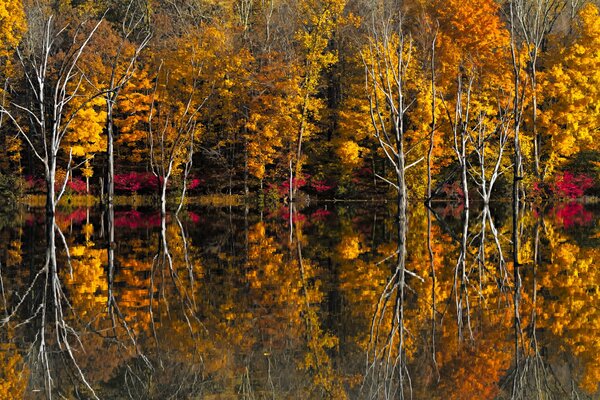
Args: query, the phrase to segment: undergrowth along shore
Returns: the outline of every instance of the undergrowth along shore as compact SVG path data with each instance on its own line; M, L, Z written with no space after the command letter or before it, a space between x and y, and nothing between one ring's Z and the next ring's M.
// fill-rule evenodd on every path
M239 206L244 204L244 197L240 195L216 194L209 194L205 195L198 195L186 197L184 203L185 205L192 204L202 206L224 207L235 206ZM155 196L134 194L132 195L116 195L113 202L114 206L147 207L157 206L159 203ZM101 200L99 196L91 195L67 195L62 198L58 207L93 207L101 204ZM45 207L46 197L44 194L30 194L25 196L18 202L29 207L38 208ZM167 204L171 207L176 207L180 201L180 197L171 196L167 198Z

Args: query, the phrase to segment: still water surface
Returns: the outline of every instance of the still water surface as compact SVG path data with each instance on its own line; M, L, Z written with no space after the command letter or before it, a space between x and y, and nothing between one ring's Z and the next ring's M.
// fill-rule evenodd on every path
M41 211L24 212L4 218L0 231L0 324L0 399L39 398L163 399L170 398L242 399L401 398L426 399L531 399L596 398L600 373L600 231L598 210L574 203L539 209L522 209L519 220L519 267L514 266L510 204L466 212L457 206L441 205L431 211L422 206L412 207L408 222L405 257L399 257L396 222L393 212L382 206L316 206L296 214L290 230L287 210L259 213L243 209L194 209L164 218L152 210L116 209L115 216L114 264L110 267L106 222L100 209L64 209L55 217L55 252L49 251L48 221Z

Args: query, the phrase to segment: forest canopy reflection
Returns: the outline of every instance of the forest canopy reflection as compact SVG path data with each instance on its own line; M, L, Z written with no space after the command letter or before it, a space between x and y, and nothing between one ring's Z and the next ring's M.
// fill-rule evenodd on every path
M323 398L429 398L530 398L536 393L559 399L577 394L581 399L596 396L600 369L598 354L599 299L594 260L598 259L598 210L586 208L567 222L555 211L523 210L519 221L521 262L517 276L511 260L510 209L475 208L453 217L454 209L446 205L436 208L410 207L402 278L398 266L397 230L386 206L366 211L357 208L324 206L306 210L293 221L293 242L289 242L289 221L281 216L263 217L234 209L201 209L157 219L144 210L116 210L114 219L138 213L148 222L115 229L114 266L109 269L99 209L61 211L44 223L40 214L20 214L2 228L1 276L2 288L2 398L29 397L39 391L55 397L152 398L205 396Z

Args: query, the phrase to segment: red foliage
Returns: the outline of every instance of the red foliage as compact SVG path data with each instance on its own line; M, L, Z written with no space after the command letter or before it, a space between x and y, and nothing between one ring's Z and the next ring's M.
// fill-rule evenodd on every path
M162 183L162 179L149 172L131 172L124 174L115 174L114 180L115 190L120 191L134 192L141 191L157 191Z
M312 180L310 184L310 187L316 191L317 193L321 193L329 191L335 187L336 186L332 184L328 184L325 180Z
M310 217L310 220L315 222L327 220L326 219L332 214L330 210L324 209L319 209L312 213Z
M192 178L189 182L187 187L189 191L190 190L194 190L206 182L202 179L198 178Z
M131 210L129 211L116 211L114 217L114 223L115 227L131 229L149 228L161 226L161 217L159 212L155 212L147 214L142 213L136 210Z
M585 226L590 225L593 221L593 215L590 211L586 210L583 204L576 202L571 202L557 206L553 211L557 219L563 226L565 228L570 228L576 226Z
M67 187L72 191L76 193L85 193L87 192L87 188L86 184L82 179L78 178L74 178L74 179L68 181L67 183Z
M446 183L442 186L441 190L446 196L457 199L464 199L464 192L460 184L460 183L455 181L452 184Z
M26 190L34 192L46 193L46 183L43 178L35 177L29 175L25 176L25 180ZM67 188L76 193L86 193L86 182L79 178L74 178L67 181ZM55 182L55 191L61 191L64 181L60 180Z
M558 174L555 178L550 187L550 189L554 195L565 198L573 199L582 197L586 190L594 186L594 182L592 178L584 174L575 175L568 171L567 171L562 174Z
M204 222L204 218L197 214L191 211L188 211L188 216L191 222L195 224L197 224L203 222Z
M301 188L305 186L310 176L308 175L304 175L299 177L294 177L292 180L292 186L294 190L300 189ZM285 181L284 181L280 187L278 189L280 195L283 196L289 193L290 186L290 182L289 179Z

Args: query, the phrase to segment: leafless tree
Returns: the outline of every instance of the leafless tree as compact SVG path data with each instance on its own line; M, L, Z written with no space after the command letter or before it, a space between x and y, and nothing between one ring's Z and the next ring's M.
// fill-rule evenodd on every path
M567 4L567 0L510 0L510 8L511 42L512 46L523 46L527 55L527 66L526 70L531 87L532 97L532 118L531 127L533 136L534 158L534 172L537 178L543 177L544 173L541 168L540 159L542 140L542 136L537 127L537 102L539 59L540 54L543 49L545 39L552 29L557 19ZM572 0L572 8L575 9L577 5Z
M407 113L415 101L414 94L408 90L408 71L413 65L413 42L411 36L405 32L403 21L404 16L401 6L390 8L383 4L380 9L374 10L371 16L371 25L369 35L368 50L361 54L366 74L366 83L368 94L371 120L374 131L374 135L387 160L392 166L395 173L395 183L382 176L377 176L394 187L397 193L398 216L404 217L407 205L408 194L404 171L420 162L423 158L407 165L406 159L407 149L405 134L407 128L406 123Z
M114 109L117 104L118 99L122 89L131 79L135 73L140 55L150 42L151 34L143 25L147 16L143 12L134 10L135 0L130 0L121 24L120 41L117 46L114 55L109 57L108 63L110 72L110 76L105 88L98 88L103 93L106 106L107 116L106 125L107 145L106 200L109 207L112 207L114 195ZM131 44L131 40L135 34L139 34L140 30L142 38L135 46L133 52L127 52L126 47Z
M7 115L34 155L43 165L47 191L46 212L53 215L57 204L65 190L69 174L73 168L71 164L71 150L64 148L63 141L75 116L86 103L77 107L73 106L73 100L82 97L81 87L86 78L84 73L78 65L83 53L102 21L85 21L75 26L71 23L60 23L55 16L41 5L36 5L26 10L29 29L23 44L15 51L24 77L26 94L20 102L12 101L8 107L0 104L0 113ZM66 151L70 157L66 168L67 174L57 193L55 189L58 156L61 151Z
M201 63L193 67L194 72L192 78L191 87L186 99L182 110L173 111L169 105L160 102L160 87L169 88L170 75L168 71L162 74L162 62L158 70L148 121L149 130L148 134L151 170L160 183L161 206L161 214L166 215L166 198L167 186L175 165L182 151L187 151L184 174L184 187L182 191L182 197L177 212L181 209L185 195L186 178L191 168L191 163L193 155L195 134L199 128L199 113L209 97L210 92L202 99L198 99L198 85L202 67Z
M31 385L43 385L46 398L51 399L56 388L58 370L56 365L61 359L69 363L68 368L74 370L78 379L84 386L92 398L99 399L88 381L79 365L76 355L81 349L80 333L82 329L72 323L77 321L79 317L71 305L63 289L63 284L59 274L59 268L66 267L59 264L57 254L57 241L61 240L67 259L67 265L70 269L70 261L69 250L66 239L56 222L54 214L46 214L46 243L45 262L27 286L16 296L18 301L0 322L0 328L10 325L14 328L30 325L34 327L35 334L27 355L32 366ZM32 314L23 316L23 311L28 308Z
M478 191L487 206L490 202L493 189L498 179L505 172L502 166L504 159L504 152L511 133L510 112L506 110L499 103L497 119L491 132L484 121L485 115L479 113L475 132L469 136L470 140L473 145L474 151L477 157L478 167L469 172L478 186ZM487 154L491 148L492 160L491 173L488 168L488 158Z

